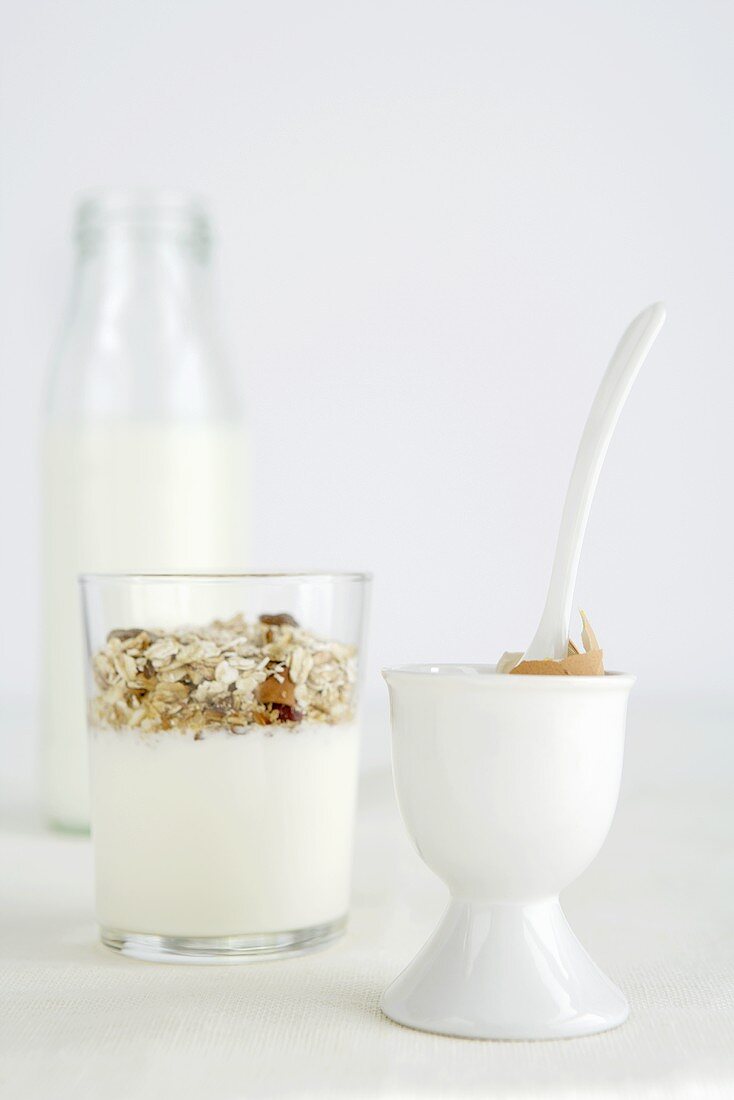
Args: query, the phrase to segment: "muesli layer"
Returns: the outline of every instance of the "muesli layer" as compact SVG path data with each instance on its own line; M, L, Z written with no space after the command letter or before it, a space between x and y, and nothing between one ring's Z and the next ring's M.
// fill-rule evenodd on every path
M153 732L172 729L200 732L211 726L242 734L252 727L297 726L304 721L334 724L348 722L354 718L357 647L323 639L300 627L289 614L265 614L253 623L240 614L227 621L216 620L205 626L187 626L171 631L137 629L113 630L91 661L97 693L90 702L90 722L94 727L130 728Z

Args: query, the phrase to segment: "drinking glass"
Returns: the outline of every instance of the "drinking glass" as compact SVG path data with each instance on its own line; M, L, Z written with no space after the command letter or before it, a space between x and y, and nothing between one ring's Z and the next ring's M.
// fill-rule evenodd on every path
M298 953L326 945L345 930L348 906L359 743L358 701L369 577L359 574L97 575L81 577L88 652L88 715L97 915L103 943L134 957L159 961L232 961Z

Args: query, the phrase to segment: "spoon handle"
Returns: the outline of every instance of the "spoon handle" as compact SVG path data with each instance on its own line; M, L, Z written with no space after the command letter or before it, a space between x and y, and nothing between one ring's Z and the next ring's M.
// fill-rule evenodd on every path
M523 659L562 659L567 653L572 602L583 541L592 502L606 453L623 406L639 371L665 319L665 309L663 303L655 303L647 308L632 321L619 342L601 382L590 411L580 443L566 496L546 603L537 632Z

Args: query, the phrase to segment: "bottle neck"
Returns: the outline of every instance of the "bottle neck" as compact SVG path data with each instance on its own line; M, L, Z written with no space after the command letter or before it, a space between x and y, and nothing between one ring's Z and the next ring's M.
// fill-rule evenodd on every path
M81 205L77 222L78 255L72 298L50 391L50 409L79 410L86 416L196 417L229 414L234 405L212 316L209 289L209 236L205 217L189 200L156 197L149 199L119 195L90 201Z
M81 204L77 217L76 231L78 248L77 291L92 312L104 312L121 322L127 314L135 324L146 314L152 321L157 314L161 322L170 323L165 314L175 304L188 311L192 320L204 305L210 248L210 237L206 218L198 203L184 196L166 193L113 193L90 198Z
M209 310L209 278L208 251L193 243L160 232L141 234L113 228L97 234L93 241L80 242L74 284L74 313L90 324L105 324L131 336L143 323L146 328L168 330L183 323L190 331L193 325L205 323Z

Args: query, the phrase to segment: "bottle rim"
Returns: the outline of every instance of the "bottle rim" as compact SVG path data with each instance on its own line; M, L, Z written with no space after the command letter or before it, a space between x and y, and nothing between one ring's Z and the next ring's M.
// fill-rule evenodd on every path
M101 189L85 192L78 198L75 221L76 238L81 245L88 245L112 230L139 237L149 237L172 234L186 238L202 246L208 245L211 239L210 225L204 203L198 196L174 189L118 189Z

